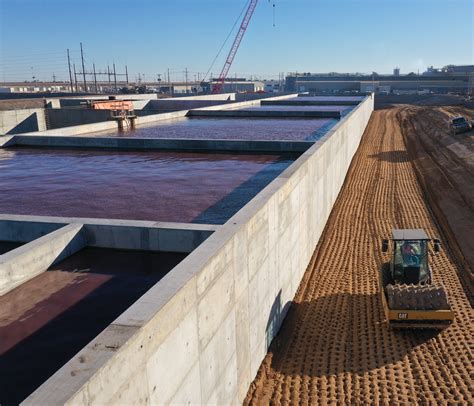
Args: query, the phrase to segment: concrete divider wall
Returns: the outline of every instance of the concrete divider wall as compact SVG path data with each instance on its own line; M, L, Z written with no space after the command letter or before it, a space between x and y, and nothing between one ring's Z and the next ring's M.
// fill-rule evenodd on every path
M236 97L235 93L224 93L222 94L216 94L193 96L189 96L165 98L150 101L143 108L146 110L168 110L172 111L181 110L188 110L194 108L230 103L234 102Z
M334 118L339 119L341 115L340 111L319 110L307 111L283 110L277 110L273 111L267 110L232 110L206 111L197 109L189 111L188 116L209 117L218 117L241 118Z
M292 94L289 92L278 92L276 93L237 93L235 98L237 102L245 101L256 100L272 97L285 96L283 95Z
M38 135L54 135L71 136L90 133L94 133L102 131L111 130L115 130L118 128L116 122L112 120L109 121L99 122L98 123L86 124L55 129L48 130L35 132L26 132L21 134Z
M47 98L45 103L50 103L52 107L70 107L79 106L86 103L89 100L109 100L109 95L104 94L102 95L84 95L78 96L74 95L67 95L61 99L53 98ZM142 101L157 100L157 94L114 94L115 100L133 100Z
M21 132L21 134L34 135L57 135L70 136L86 134L109 130L117 130L118 128L117 123L112 120L90 124L86 124L55 129L45 130L45 129L38 131L28 129ZM135 121L136 126L151 124L161 121L182 118L188 114L189 110L183 110L174 112L155 114L137 117ZM236 103L229 103L213 106L200 108L199 110L209 110L207 109L222 110L256 105L260 105L260 100L255 100ZM219 97L231 97L235 94L223 94L221 95L201 96L187 97L182 99L194 99L215 96L212 100L219 99ZM297 96L297 93L288 95L270 98L269 100L278 100Z
M101 219L37 216L0 214L0 241L19 242L30 242L55 231L69 224L82 224L82 234L86 240L88 246L115 249L174 252L183 253L190 253L209 237L209 236L220 227L215 225L146 221Z
M83 109L65 108L59 109L46 109L45 113L46 113L48 121L49 129L53 129L95 123L109 120L111 116L110 111L104 110Z
M159 100L153 100L148 102L144 108L146 110L168 110L172 111L190 109L232 103L235 101L233 100L193 100L181 99L183 100L175 99L161 99Z
M5 134L15 134L36 131L42 131L46 130L44 108L34 108L32 109L28 109L6 110L0 111L0 135Z
M61 260L69 256L83 248L86 244L86 240L84 236L81 232L83 227L81 224L70 224L4 254L0 256L0 296L4 295L16 287L22 284L48 269L52 264Z
M254 106L259 106L262 98L257 99L237 102L230 104L223 105L217 106L211 106L197 109L194 111L225 110L238 109L238 108ZM282 100L290 98L297 97L297 93L292 94L287 94L280 96L270 97L265 100Z
M242 402L266 352L281 324L302 278L345 178L347 171L373 109L373 97L368 97L327 134L184 260L26 400L25 404L122 404L195 403L236 404Z
M148 138L108 137L76 137L44 135L39 136L29 135L17 135L12 137L8 142L6 136L4 139L6 146L21 146L44 147L52 148L56 147L63 148L87 148L121 150L152 150L193 151L220 152L277 153L300 153L305 151L314 144L309 141L279 141L257 140L223 140L201 139L170 139Z
M68 222L48 222L31 220L26 222L24 219L29 216L20 216L0 214L0 241L16 242L23 243L32 241L52 232L62 227L66 226Z

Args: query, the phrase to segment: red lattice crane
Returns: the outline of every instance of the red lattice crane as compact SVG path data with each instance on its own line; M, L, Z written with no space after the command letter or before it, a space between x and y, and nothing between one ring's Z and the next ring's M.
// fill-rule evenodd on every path
M243 19L239 30L235 38L231 49L228 55L225 63L219 76L217 83L214 85L212 93L215 94L221 92L226 78L234 59L243 37L249 24L251 18L254 12L258 2L258 0L251 0L249 6Z

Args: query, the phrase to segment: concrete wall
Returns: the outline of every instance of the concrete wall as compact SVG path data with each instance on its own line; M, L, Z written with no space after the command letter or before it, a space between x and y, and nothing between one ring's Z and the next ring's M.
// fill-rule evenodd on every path
M235 97L236 101L238 102L256 100L264 99L265 98L271 97L276 93L237 93ZM278 92L277 95L282 96L287 94L291 94L292 93Z
M168 139L150 138L146 139L140 138L114 137L78 137L34 135L16 135L11 137L7 145L11 147L14 145L19 146L42 147L52 148L56 147L63 148L94 148L120 150L166 150L219 152L223 151L230 152L265 153L283 153L287 152L294 153L301 153L310 148L313 143L309 141L283 141L261 140L219 140L197 139Z
M35 108L33 109L5 110L0 112L0 134L15 134L36 131L42 131L46 130L44 108Z
M65 108L63 109L47 109L46 112L49 129L55 129L64 127L77 126L83 124L88 124L106 121L110 119L110 111L104 110L82 109Z
M106 130L113 130L118 129L117 123L113 121L106 121L92 124L86 124L49 130L44 129L39 131L32 130L22 131L22 134L41 135L56 135L71 136L91 133L95 133ZM182 110L174 112L157 114L153 114L136 118L135 123L138 126L146 124L152 124L159 121L168 120L185 117L188 114L189 110ZM207 110L222 110L257 105L261 104L259 100L253 100L255 101L250 101L205 107L199 109L200 111ZM181 99L196 99L201 100L201 98L212 97L219 99L219 97L232 97L232 94L222 94L218 95L212 95L187 97ZM270 98L269 100L279 100L290 97L296 97L298 94L289 94L289 95Z
M90 124L86 124L55 129L47 130L32 132L25 132L22 134L39 135L54 135L71 136L84 134L91 133L96 133L101 131L112 130L118 130L117 122L111 120L97 123Z
M83 226L80 224L70 224L4 254L0 256L0 296L4 295L18 286L24 283L45 271L54 263L60 261L78 251L84 247L86 241L81 232Z
M108 100L109 95L86 95L78 96L70 95L70 97L64 97L60 99L54 98L47 98L45 103L51 103L51 106L55 108L58 107L70 107L79 106L86 103L88 99L89 100ZM113 96L118 100L148 101L157 99L157 94L114 94Z
M341 115L341 111L335 111L323 110L319 111L315 110L311 111L307 110L306 111L302 110L299 111L295 110L277 110L273 111L269 110L214 110L213 111L198 109L190 110L187 116L208 117L219 117L260 118L334 118L339 119Z
M86 241L88 246L104 248L132 250L157 251L184 253L190 253L209 237L219 226L200 224L188 224L169 222L137 221L133 220L114 220L102 219L35 216L0 214L0 241L28 243L55 231L70 224L80 224L82 228L82 234Z
M341 100L337 100L331 99L333 100L317 100L313 101L301 100L280 100L274 101L262 100L261 103L262 106L268 105L285 106L306 106L310 105L317 106L328 106L332 105L341 106L339 105L355 106L359 104L361 100L349 100L345 99Z
M149 291L26 400L24 404L118 404L199 403L232 404L241 403L287 311L321 234L373 109L373 98L369 97L307 151L294 163Z
M181 99L169 99L153 100L148 102L144 108L144 110L171 110L169 111L185 110L216 105L220 105L235 102L232 100L185 100L188 98L180 100Z

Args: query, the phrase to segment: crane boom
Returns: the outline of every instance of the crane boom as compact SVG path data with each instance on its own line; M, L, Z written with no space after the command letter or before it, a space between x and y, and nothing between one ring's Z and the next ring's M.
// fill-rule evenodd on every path
M251 0L249 6L243 19L239 30L235 38L231 49L228 55L225 63L220 74L217 82L213 89L213 93L220 93L224 84L226 78L234 59L243 37L249 24L251 18L254 12L258 2L258 0Z

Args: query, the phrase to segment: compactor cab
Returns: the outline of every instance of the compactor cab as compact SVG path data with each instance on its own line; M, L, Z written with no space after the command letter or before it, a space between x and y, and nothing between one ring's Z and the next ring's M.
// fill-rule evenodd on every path
M433 283L431 269L429 265L429 245L433 242L433 249L436 254L440 249L440 240L428 238L424 230L418 229L406 229L402 230L393 230L391 240L382 240L382 252L391 251L391 259L389 265L383 266L381 270L380 280L382 299L385 314L390 327L407 328L443 328L448 326L454 318L444 287Z

